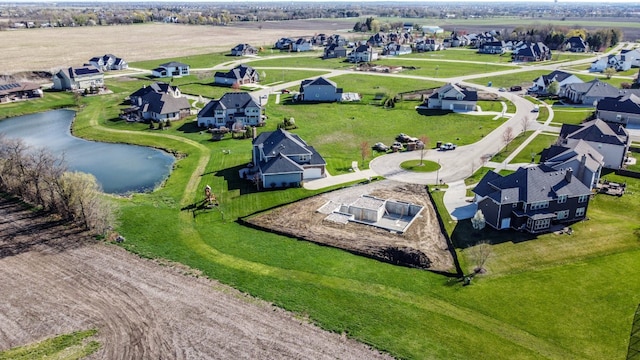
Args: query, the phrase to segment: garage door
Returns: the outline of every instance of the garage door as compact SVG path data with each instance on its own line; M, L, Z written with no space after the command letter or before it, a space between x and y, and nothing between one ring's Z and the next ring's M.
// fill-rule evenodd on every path
M311 168L309 169L305 169L303 174L303 178L306 180L307 179L315 179L320 178L322 177L321 170L320 168Z

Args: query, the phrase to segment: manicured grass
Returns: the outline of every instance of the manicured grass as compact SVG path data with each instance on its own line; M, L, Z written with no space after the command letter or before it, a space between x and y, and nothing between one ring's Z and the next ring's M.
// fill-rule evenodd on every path
M86 330L58 336L44 340L35 344L27 345L0 352L0 359L13 360L57 359L80 359L90 355L97 351L101 345L96 341L87 341L87 339L95 335L98 330Z
M257 59L250 62L247 64L257 69L272 67L283 68L295 68L334 69L351 69L355 65L348 62L343 58L335 59L321 59L322 53L314 52L316 53L307 53L299 55L280 55L273 58Z
M477 104L483 110L481 111L502 112L503 109L502 104L503 100L506 104L508 104L511 102L504 100L506 99L502 99L499 101L478 101ZM515 106L513 106L514 111L515 110ZM507 105L507 109L509 108L508 105Z
M586 119L593 114L594 110L593 108L577 108L561 106L554 106L553 108L554 116L553 123L566 124L580 124Z
M533 156L533 163L538 163L540 159L541 151L553 144L557 141L557 135L553 135L539 134L520 152L513 158L512 163L528 163L532 162L532 154Z
M29 100L18 102L0 104L0 119L34 113L55 109L66 108L75 106L75 101L72 93L68 92L50 91L45 91L43 98Z
M469 220L456 222L445 214L441 191L431 192L446 230L451 234L465 272L475 266L467 248L480 240L491 241L493 255L487 263L488 274L475 277L471 285L464 287L455 279L421 270L394 266L330 248L241 226L236 219L318 193L300 189L257 192L254 186L238 177L238 172L250 159L250 141L227 139L214 143L189 122L179 122L166 131L148 130L144 126L111 120L118 112L124 93L82 99L85 106L76 119L73 133L86 137L168 148L184 154L164 187L154 193L115 199L121 210L119 230L128 240L122 246L143 256L167 258L201 270L203 274L304 316L325 329L350 336L400 358L477 359L604 359L623 358L626 352L629 326L639 300L640 284L633 274L640 273L640 227L640 181L608 174L604 178L627 183L628 194L620 198L597 195L590 203L587 221L573 225L573 236L548 234L534 237L511 231L472 230ZM293 115L299 127L295 132L321 152L334 169L361 157L356 143L389 142L400 132L442 140L457 138L458 145L474 142L501 122L479 117L465 117L459 114L419 115L414 108L418 102L400 101L393 110L365 103L349 104L267 105L271 120ZM188 206L198 199L204 186L209 183L221 204L217 210L193 211ZM261 131L275 129L275 121L270 121ZM202 169L198 166L200 159L209 159Z
M528 131L523 133L518 134L512 141L499 152L495 154L491 159L491 161L496 162L502 162L506 160L508 156L524 142L534 131Z
M627 169L633 171L640 172L640 149L636 148L633 148L631 151L631 157L635 158L636 160L636 164L628 166L627 165Z
M415 69L404 69L403 74L415 75L438 78L443 78L483 73L489 73L495 71L507 70L511 68L517 68L514 66L494 66L490 64L465 63L459 62L456 63L440 61L430 61L404 60L401 58L385 58L375 62L374 64L392 66L401 66L407 68L415 67Z
M519 85L525 88L531 86L535 79L543 75L550 73L550 71L542 70L530 70L532 71L519 72L510 74L502 75L490 76L468 80L468 82L485 85L489 82L492 82L492 86L497 88L502 87L508 88L514 85Z
M400 164L401 168L409 171L420 172L432 172L437 170L441 168L440 164L436 162L425 160L422 161L418 160L408 160Z
M197 69L210 68L217 65L242 59L245 57L238 57L227 55L231 52L226 53L216 53L196 55L174 58L169 58L135 62L130 63L129 66L133 68L140 68L150 70L156 68L161 64L175 61L184 63L190 66L191 70Z
M440 51L434 51L418 53L414 52L410 54L399 56L398 59L409 59L407 58L442 60L448 60L471 61L487 63L499 63L503 64L507 63L511 63L511 58L510 54L501 55L483 54L478 53L477 49L471 49L459 48L453 49L454 48Z
M362 102L366 103L373 102L377 94L392 95L420 90L431 89L445 85L441 82L405 78L382 76L374 74L359 74L355 73L333 77L330 79L335 82L347 92L356 92L361 94L363 98Z
M469 177L465 179L465 183L466 185L470 185L478 183L492 168L483 166L478 169Z

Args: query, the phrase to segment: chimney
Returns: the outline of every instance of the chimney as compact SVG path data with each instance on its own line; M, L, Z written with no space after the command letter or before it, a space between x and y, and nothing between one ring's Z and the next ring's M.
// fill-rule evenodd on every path
M571 182L573 170L571 168L567 168L565 174L565 180L569 183Z
M254 139L255 140L257 136L257 128L255 127L250 128L252 129L252 139Z

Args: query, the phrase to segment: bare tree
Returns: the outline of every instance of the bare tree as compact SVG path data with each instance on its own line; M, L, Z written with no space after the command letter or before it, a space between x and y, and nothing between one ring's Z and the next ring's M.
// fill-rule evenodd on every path
M422 135L419 139L422 144L422 146L420 149L420 166L422 166L424 157L426 154L427 153L430 140L426 135Z
M509 151L508 150L508 146L510 142L514 139L514 132L512 127L507 127L503 133L502 136L503 141L505 144L505 150Z
M362 160L362 165L364 166L366 159L366 158L370 156L371 152L368 142L364 141L360 143L360 149Z
M484 154L480 157L481 165L482 165L486 164L490 159L492 157L491 154Z
M492 250L491 245L488 241L480 241L474 246L469 249L469 255L475 266L473 271L477 274L486 272L485 266L487 261L493 254Z
M521 121L522 131L524 133L530 129L530 120L528 116L524 116Z

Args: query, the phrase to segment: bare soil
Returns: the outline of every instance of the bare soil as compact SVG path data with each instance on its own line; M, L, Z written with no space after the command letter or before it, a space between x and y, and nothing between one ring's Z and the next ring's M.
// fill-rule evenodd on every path
M93 240L77 229L28 210L18 202L0 198L0 316L0 351L79 330L98 328L97 340L103 345L90 359L369 359L386 359L390 358L342 335L327 332L268 303L248 296L214 281L201 277L193 270L180 265L142 259L116 246Z
M428 194L423 186L385 180L368 184L351 187L315 196L247 219L250 224L276 232L282 233L305 240L342 249L392 263L442 272L455 272L455 267L453 257L445 237L441 230L436 213ZM350 204L363 194L368 194L381 198L399 200L421 205L424 207L420 215L404 234L394 234L386 230L366 225L351 222L345 225L324 221L326 215L316 211L329 201L341 204Z

